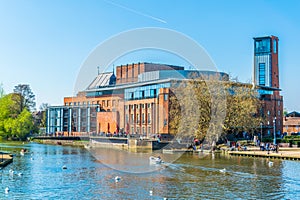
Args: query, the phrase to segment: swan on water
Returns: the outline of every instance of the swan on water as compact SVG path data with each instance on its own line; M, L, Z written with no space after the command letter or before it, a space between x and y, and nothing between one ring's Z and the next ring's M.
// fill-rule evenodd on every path
M11 168L9 171L9 174L13 175L14 173L14 172Z
M271 161L268 162L269 167L272 167L273 166L273 162Z
M115 179L115 182L119 182L121 179L121 177L117 176L113 179Z
M225 173L226 171L225 167L224 169L219 170L220 172Z

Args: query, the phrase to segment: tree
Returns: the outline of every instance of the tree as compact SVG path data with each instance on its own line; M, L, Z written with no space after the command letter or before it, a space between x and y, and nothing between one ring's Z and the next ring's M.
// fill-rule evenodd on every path
M30 112L26 108L19 112L19 102L15 100L21 95L13 93L11 94L5 95L4 97L0 98L0 134L2 137L9 138L17 138L23 140L24 140L29 133L34 129L34 126L32 116Z
M38 112L37 113L34 118L35 119L35 123L39 128L46 127L46 111L47 109L50 105L47 103L42 103L39 108L40 111Z
M22 112L24 108L27 108L31 112L36 110L35 96L31 90L30 86L27 84L20 84L16 86L15 85L14 93L19 94L20 94L20 98L15 99L18 101L20 107L19 111Z
M248 84L241 84L236 82L226 81L217 76L211 76L209 77L205 77L193 79L174 84L172 90L174 94L170 96L170 113L169 111L170 130L175 134L177 138L187 138L196 137L200 139L204 138L210 145L217 141L223 133L224 136L234 130L251 132L258 127L262 119L259 115L257 115L260 102L256 91L252 89L252 85Z
M4 91L2 83L0 85L0 97L1 99L4 95Z
M50 105L47 103L42 103L39 108L40 111L46 111L47 109Z

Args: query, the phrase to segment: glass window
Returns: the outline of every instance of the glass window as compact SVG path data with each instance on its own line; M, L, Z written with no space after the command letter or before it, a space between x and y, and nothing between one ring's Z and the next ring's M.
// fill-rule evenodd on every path
M134 121L134 114L131 114L131 123L135 122Z
M150 97L154 98L153 97L155 98L156 96L156 89L151 89L150 92Z
M266 53L271 51L270 44L270 39L268 38L264 38L266 39L256 40L255 43L255 52L258 53Z
M259 85L265 85L265 63L259 63Z
M277 53L277 42L275 38L273 41L273 53Z
M168 99L168 94L164 94L164 101L167 101Z
M148 123L151 123L151 115L152 114L148 113Z

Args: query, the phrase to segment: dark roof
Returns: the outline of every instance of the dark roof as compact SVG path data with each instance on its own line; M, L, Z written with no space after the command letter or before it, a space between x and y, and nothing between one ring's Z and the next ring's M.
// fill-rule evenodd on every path
M288 117L300 117L300 113L295 111L291 112L285 115Z

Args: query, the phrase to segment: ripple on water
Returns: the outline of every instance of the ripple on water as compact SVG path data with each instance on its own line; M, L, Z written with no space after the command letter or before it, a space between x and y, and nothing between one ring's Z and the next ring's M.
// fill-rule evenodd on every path
M16 157L13 163L8 167L0 171L1 176L0 199L118 199L162 199L165 197L172 199L282 199L295 199L300 198L300 162L275 160L272 168L268 167L266 159L254 158L224 157L217 155L213 159L208 156L201 158L190 155L184 155L173 163L166 163L165 167L158 167L148 173L127 173L123 171L115 170L99 162L85 149L50 145L29 144L27 146L33 154L34 160L30 160L31 154L26 154L22 157ZM124 168L130 170L138 170L138 166L129 162L123 162L127 164ZM11 168L17 173L22 172L23 176L9 176L8 170ZM5 187L10 187L10 193L5 196L4 191ZM114 180L115 175L122 177L120 181L116 183ZM219 169L226 168L226 173L220 173ZM66 170L62 170L63 165L68 166ZM153 191L151 197L148 191ZM119 159L122 159L122 155L119 155Z

